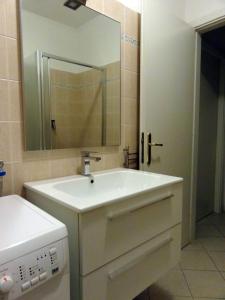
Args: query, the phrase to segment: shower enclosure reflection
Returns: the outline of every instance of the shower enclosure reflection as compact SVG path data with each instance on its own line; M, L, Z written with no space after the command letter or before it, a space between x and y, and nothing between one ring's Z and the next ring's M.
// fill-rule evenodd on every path
M120 121L121 117L120 96L120 24L117 22L83 6L75 11L64 6L65 1L57 0L53 8L49 0L21 0L21 31L23 72L23 87L25 122L26 150L55 149L111 145L116 146L120 144Z
M105 143L105 118L103 118L105 105L105 91L106 86L105 73L105 68L100 68L92 66L86 66L61 58L54 57L46 54L42 54L42 62L46 65L42 68L46 74L43 74L44 79L44 89L50 89L43 94L50 97L44 99L44 104L46 108L45 115L45 120L47 121L47 128L45 130L46 138L46 144L50 137L52 147L57 149L62 148L69 148L82 147L87 145L92 146L100 146ZM50 111L47 110L50 106ZM51 123L51 127L48 126Z

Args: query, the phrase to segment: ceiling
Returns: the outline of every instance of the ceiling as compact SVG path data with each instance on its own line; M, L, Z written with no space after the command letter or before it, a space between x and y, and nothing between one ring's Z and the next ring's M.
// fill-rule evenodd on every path
M64 6L65 0L22 0L22 9L26 10L28 11L42 16L71 27L77 28L100 15L93 10L86 7L82 6L78 9L74 11Z

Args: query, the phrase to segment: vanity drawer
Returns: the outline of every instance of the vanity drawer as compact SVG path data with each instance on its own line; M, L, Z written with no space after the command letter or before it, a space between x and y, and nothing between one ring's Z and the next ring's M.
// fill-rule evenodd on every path
M112 262L92 273L84 277L81 277L82 289L82 300L128 300L132 299L141 292L155 282L171 268L177 264L180 258L181 246L181 225L177 225L172 229L158 236Z
M79 215L79 233L80 251L81 267L80 271L82 275L86 275L136 247L181 222L182 208L182 182L165 188L147 193L122 201L118 203L97 209L93 211Z

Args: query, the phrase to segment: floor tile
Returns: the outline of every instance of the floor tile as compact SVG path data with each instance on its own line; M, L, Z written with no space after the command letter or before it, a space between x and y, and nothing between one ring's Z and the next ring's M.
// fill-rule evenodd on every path
M225 271L225 252L209 252L209 254L219 271Z
M203 247L199 240L195 240L193 241L182 250L184 251L189 250L193 251L194 250L203 250Z
M215 225L218 231L224 236L225 236L225 225Z
M225 281L225 272L222 272L221 274L223 277Z
M203 237L222 237L222 235L217 229L215 225L211 225L199 224L198 226L197 224L197 229L196 236L200 238Z
M191 300L194 298L190 297L174 297L173 300Z
M180 264L177 264L172 270L176 271L180 271L181 269Z
M194 300L218 300L218 297L217 299L215 298L194 298Z
M166 291L160 288L156 285L153 285L149 290L150 300L192 300L192 297L190 297L174 296L168 293L168 291Z
M202 298L206 297L212 298L225 299L225 286L224 281L220 273L219 272L211 271L184 271L185 276L186 278L193 297L197 297Z
M210 224L219 225L225 225L225 214L213 214L211 215L206 218L207 220Z
M207 251L225 251L225 238L218 238L211 237L207 238L203 238L199 239L200 242Z
M202 224L206 224L204 225L208 224L210 225L211 223L212 225L212 222L209 217L211 216L204 218L203 219L198 221L197 224L197 225Z
M202 251L182 251L180 265L182 269L187 270L216 270L216 268L214 264L207 253L208 252Z
M171 271L168 273L162 278L154 285L150 288L150 295L158 295L158 297L168 296L175 296L180 297L187 296L191 296L189 289L184 277L183 273L180 271Z

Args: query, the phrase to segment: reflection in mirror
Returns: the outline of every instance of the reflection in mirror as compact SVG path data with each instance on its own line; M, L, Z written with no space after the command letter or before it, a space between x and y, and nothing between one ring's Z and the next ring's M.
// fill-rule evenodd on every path
M56 59L49 59L50 81L50 93L52 136L52 144L53 148L73 148L87 145L92 146L101 145L103 137L103 103L104 99L102 83L104 80L104 69L90 68L69 63L60 61Z
M120 145L120 121L121 117L120 96L120 23L83 6L76 10L72 10L64 5L65 0L54 0L54 7L51 0L21 0L21 30L23 73L23 85L26 145L26 150L57 149L93 146Z

